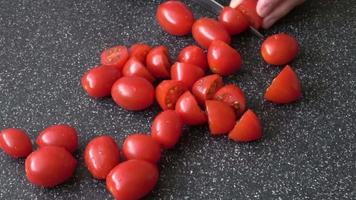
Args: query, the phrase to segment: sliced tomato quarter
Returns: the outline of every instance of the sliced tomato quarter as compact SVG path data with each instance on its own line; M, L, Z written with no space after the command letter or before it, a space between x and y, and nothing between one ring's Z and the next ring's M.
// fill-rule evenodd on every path
M212 74L214 75L209 75L201 78L195 82L192 88L192 92L196 98L200 105L204 105L205 101L206 100L213 99L215 94L223 85L223 80L221 76L216 74Z
M155 47L151 49L146 58L146 64L147 68L152 75L157 78L162 78L160 79L169 78L170 76L170 71L171 63L168 49L165 46L161 45L162 46Z
M142 62L140 61L135 57L131 57L126 63L123 68L122 72L123 76L128 76L128 77L132 76L136 76L144 78L149 81L153 83L155 79L145 66L144 66Z
M184 83L187 88L191 89L191 88L196 81L200 78L204 76L204 72L201 68L196 66L192 64L177 62L172 66L171 71L171 76L172 80L176 80L181 81Z
M147 44L143 43L136 43L130 47L130 56L131 58L135 57L137 59L142 63L145 64L146 62L146 57L150 50L151 50L151 46Z
M245 96L243 92L238 86L231 84L229 85L224 86L217 91L214 96L214 99L220 101L224 102L228 104L235 109L237 117L241 116L245 110L246 105L246 101Z
M103 51L101 55L101 63L102 65L115 67L121 70L125 63L128 59L129 58L129 54L128 50L126 46L114 46Z
M257 140L261 138L262 136L262 126L260 120L257 116L253 111L249 109L242 116L239 121L237 121L234 127L230 132L228 136L231 139L237 142L249 142Z
M235 113L232 107L231 107L227 104L226 103L214 100L207 100L205 104L206 104L206 111L208 116L209 128L212 135L220 135L225 134L232 130L236 122L236 118Z
M163 110L172 109L174 109L175 104L178 99L187 89L187 88L183 82L175 80L163 80L156 88L156 99L158 103Z
M203 110L200 108L194 96L188 91L187 91L182 95L180 96L177 102L175 107L175 111L180 115L184 123L188 125L200 125L206 123L207 119L207 117Z

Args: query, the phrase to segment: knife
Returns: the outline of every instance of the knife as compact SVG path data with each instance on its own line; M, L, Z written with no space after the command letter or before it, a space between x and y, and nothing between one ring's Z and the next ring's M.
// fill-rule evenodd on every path
M218 1L212 0L192 0L192 1L197 3L202 6L214 12L215 13L220 13L224 6L217 2ZM249 26L250 31L255 35L260 38L263 39L264 37L258 30L251 26Z

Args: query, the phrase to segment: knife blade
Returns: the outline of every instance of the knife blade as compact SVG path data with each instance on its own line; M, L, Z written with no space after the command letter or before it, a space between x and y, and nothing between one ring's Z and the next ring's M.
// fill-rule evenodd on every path
M216 15L216 13L219 14L220 12L220 11L225 7L216 1L214 0L191 0L194 2L204 7L209 10L214 12ZM251 26L249 26L250 31L259 38L264 39L264 37L258 30Z

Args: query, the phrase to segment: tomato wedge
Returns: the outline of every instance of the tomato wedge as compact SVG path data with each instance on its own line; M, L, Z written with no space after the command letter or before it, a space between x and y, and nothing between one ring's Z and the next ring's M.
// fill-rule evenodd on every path
M114 46L103 51L101 55L101 63L102 65L115 67L121 70L125 63L128 59L129 58L129 54L128 50L126 46Z
M292 68L288 65L283 68L283 69L272 82L272 83L267 89L264 96L266 100L279 104L285 104L294 102L301 98L302 94L301 84L299 79L297 75Z
M216 92L217 91L224 85L222 77L216 74L212 74L214 75L210 75L203 77L194 83L193 87L192 88L192 92L196 98L200 105L204 105L205 101L206 100L213 99L214 96Z
M185 63L176 62L172 67L171 70L171 76L172 80L176 80L181 81L184 83L187 88L191 89L191 88L196 81L200 78L204 76L204 72L201 68L191 64Z
M212 135L220 135L225 134L232 130L236 122L236 118L235 113L232 107L231 107L227 104L226 103L214 100L207 100L205 104L206 104L206 111L208 116L209 128Z
M262 25L262 19L257 13L256 8L257 4L257 0L245 0L241 2L241 3L238 7L234 8L240 10L246 17L248 20L251 26L252 26L257 29L259 29Z
M205 113L201 109L198 104L194 96L188 91L187 91L182 95L180 96L177 102L175 107L175 111L180 115L184 123L188 125L199 125L203 124L207 121L207 117Z
M170 76L170 68L171 64L168 50L164 45L153 48L150 52L149 52L146 58L146 64L147 68L151 74L157 78L169 78Z
M224 86L215 93L214 98L216 100L224 102L228 104L235 109L237 118L238 117L241 116L245 110L246 104L245 96L243 92L238 86L232 84Z
M163 110L172 109L174 109L177 100L187 89L183 82L175 80L163 80L156 88L156 99L160 106Z
M122 71L123 75L124 76L128 76L128 77L132 76L136 76L144 78L149 81L153 83L155 79L145 66L135 57L131 57L126 63L124 66Z
M147 45L149 44L141 43L136 43L130 47L130 56L131 58L135 57L137 59L143 64L147 63L146 62L146 57L150 50L151 50L151 46Z
M228 136L231 139L237 142L249 142L257 140L261 138L262 136L262 126L260 121L256 114L251 110L249 108L242 116L239 121L237 121L235 126L234 126L233 130L231 130Z

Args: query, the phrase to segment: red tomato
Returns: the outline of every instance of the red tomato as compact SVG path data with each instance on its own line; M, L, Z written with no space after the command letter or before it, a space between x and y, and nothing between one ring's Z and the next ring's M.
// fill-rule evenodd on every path
M232 130L236 122L236 118L234 110L227 104L226 103L214 100L207 100L205 104L206 104L206 111L208 116L209 128L212 135L221 135L227 133Z
M219 22L223 24L225 28L229 33L231 35L235 35L245 31L249 26L249 23L246 17L245 16L240 10L234 9L230 7L224 7L219 16Z
M39 186L46 187L52 187L56 186L65 182L73 176L77 164L77 160L63 147L51 146L45 146L33 152L26 158L25 165L25 169L28 180L32 183Z
M175 106L175 110L181 117L184 123L190 125L199 125L204 124L207 120L206 114L202 111L197 102L194 96L188 91L187 90L184 94L179 97Z
M294 59L298 53L299 49L299 45L297 41L294 37L287 34L281 33L280 34L276 34L269 37L263 42L261 49L261 53L263 58L268 64L279 65L283 65L288 63Z
M132 134L134 135L129 135L125 140L123 144L123 153L126 159L129 160L135 159L140 160L144 160L155 164L156 163L160 160L161 154L160 144L149 135L143 134Z
M246 106L246 102L244 93L243 92L238 86L232 84L224 86L215 93L214 98L216 100L224 102L228 104L234 108L236 112L236 116L238 117L242 115L245 110Z
M137 200L142 198L152 191L158 181L159 176L159 172L156 166L149 162L141 160L129 160L120 164L113 169L107 177L106 182L107 189L111 192L115 199L126 200Z
M215 40L221 40L227 43L231 43L231 39L229 34L223 25L219 22L213 19L207 18L202 18L198 20L193 24L192 33L192 34L197 43L203 47L207 48L209 47L211 42Z
M156 99L160 106L163 110L172 109L174 109L175 104L177 100L187 89L183 82L175 80L163 80L156 88Z
M144 78L149 81L153 83L155 79L144 65L135 57L131 57L126 63L124 66L122 71L123 75L124 76L128 76L128 77L132 76L136 76Z
M231 130L228 136L231 139L235 141L242 142L249 142L260 139L262 136L262 127L261 123L259 119L253 111L249 109L242 116L239 121L237 121L235 126L234 126L233 130Z
M36 142L39 147L48 146L55 146L62 147L69 151L73 153L77 148L78 144L78 139L77 132L75 129L68 125L64 124L59 124L61 125L53 125L48 127L42 131L39 135L36 140Z
M150 82L143 78L139 77L122 77L114 83L113 87L111 92L113 100L120 106L128 110L133 110L133 111L145 109L153 104L154 100L154 88Z
M9 128L0 131L0 148L7 154L15 158L23 158L29 155L32 151L32 145L31 141L29 137L24 130L16 128Z
M262 19L257 13L256 8L257 4L257 0L243 0L236 9L242 12L246 17L249 22L250 25L257 29L258 29L261 27L262 23Z
M123 46L114 46L103 51L101 55L101 63L102 65L115 67L121 70L124 65L128 59L129 57L129 53L127 47Z
M82 86L89 96L97 98L100 98L105 97L110 95L112 85L116 82L115 81L121 77L121 73L120 70L116 69L115 67L105 66L101 66L91 69L85 73L81 80L81 82Z
M238 51L234 49L230 46L222 41L218 40L214 40L209 47L208 52L208 63L211 70L214 73L225 76L230 75L237 71L239 71L242 63L242 60L240 55Z
M160 4L157 10L156 15L157 20L161 27L167 32L173 35L180 36L186 35L190 33L194 22L194 17L191 10L183 3L179 1L167 1L161 4Z
M120 160L120 151L118 146L114 139L110 136L100 136L91 140L87 145L85 149L84 156L85 163L89 171L95 178L100 179L105 179L109 173L115 166L119 164Z
M283 69L272 82L270 86L267 89L264 96L266 100L276 103L280 104L284 104L291 103L300 99L302 95L301 88L301 84L299 79L297 75L292 68L288 65L287 66L283 68Z
M200 105L204 105L205 101L206 100L213 99L214 96L216 92L217 91L222 87L224 83L223 82L222 77L216 74L212 74L214 75L209 75L202 78L195 82L192 88L192 92L199 103Z
M148 45L143 43L136 43L130 47L130 57L133 58L133 57L140 61L141 63L145 64L146 62L146 57L150 50L151 50L151 46Z
M180 137L182 133L183 126L183 122L179 114L176 112L172 110L166 110L157 115L152 123L151 132L152 137L166 149L170 149L174 147L179 140Z
M171 79L174 80L182 81L185 85L186 87L190 89L197 80L204 76L204 71L200 68L196 66L191 64L185 63L176 62L172 67L171 70Z
M186 47L179 53L178 60L180 62L187 63L195 65L201 68L201 69L205 71L208 68L207 57L203 50L199 47L195 45L191 45Z
M169 55L168 50L165 46L159 46L154 48L147 54L146 61L147 68L151 74L157 78L169 78L170 74L170 72L169 74L171 64Z

